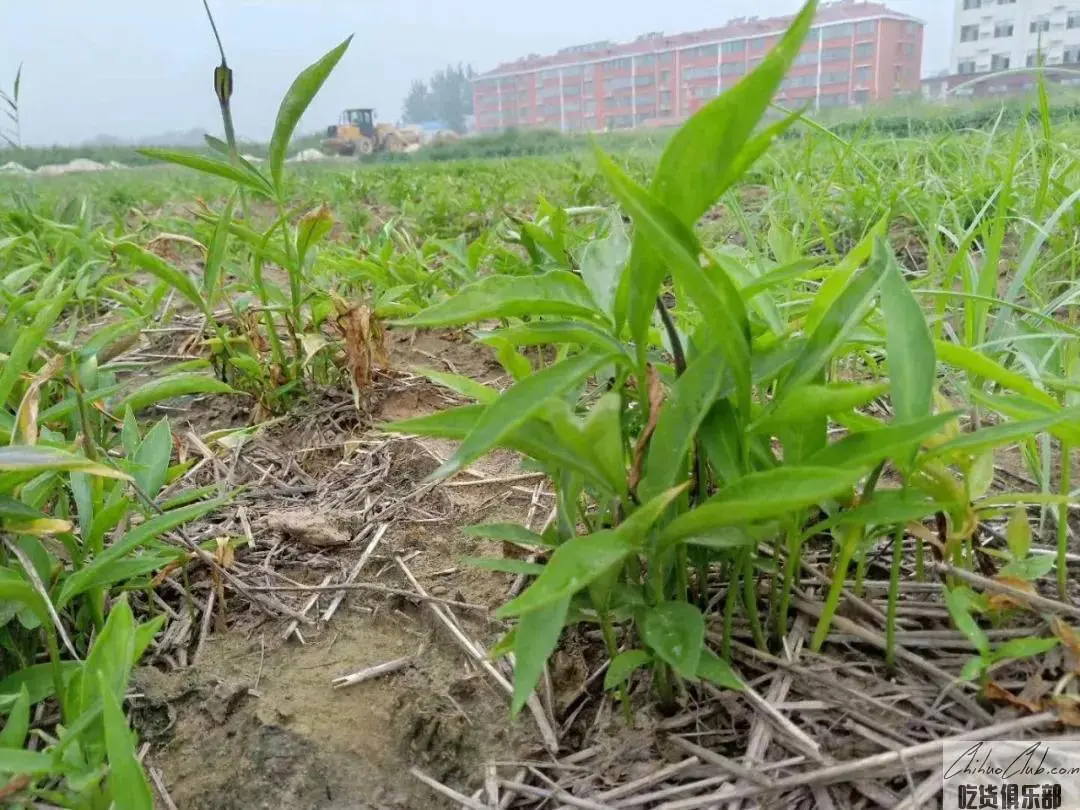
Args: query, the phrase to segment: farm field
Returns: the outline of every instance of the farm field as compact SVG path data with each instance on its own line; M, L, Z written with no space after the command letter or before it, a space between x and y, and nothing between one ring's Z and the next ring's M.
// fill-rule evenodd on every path
M811 5L761 67L664 141L627 138L571 154L373 165L284 163L295 124L347 43L303 73L291 90L265 163L254 166L221 154L147 153L162 166L51 178L0 177L0 715L0 801L22 808L482 808L939 807L942 739L1058 737L1080 725L1080 585L1080 329L1078 251L1080 126L1054 117L1044 94L1026 115L976 129L909 136L832 131L797 116L763 119L810 20Z

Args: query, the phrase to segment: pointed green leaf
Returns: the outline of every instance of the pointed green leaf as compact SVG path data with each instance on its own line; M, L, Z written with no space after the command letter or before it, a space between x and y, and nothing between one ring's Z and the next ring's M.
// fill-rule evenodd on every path
M550 605L573 595L612 567L634 553L635 547L628 538L614 531L606 530L589 535L573 537L555 550L544 571L521 595L499 608L496 614L499 618L506 618L527 613Z
M478 341L484 343L492 337L504 340L514 346L529 346L553 344L577 344L587 348L608 352L614 355L623 355L629 358L623 345L606 331L588 323L568 321L554 321L546 320L527 323L496 330L486 335L478 335Z
M821 466L831 466L862 467L871 466L887 458L895 458L941 430L945 425L957 418L957 413L950 412L933 416L909 424L893 425L874 430L869 430L849 435L831 444L808 459L806 463Z
M241 394L243 393L212 376L196 372L174 374L169 376L153 379L121 397L115 406L114 410L130 408L136 413L156 403L182 396L213 394Z
M1045 554L1018 559L1009 563L1000 570L999 576L1014 577L1029 582L1033 582L1049 574L1055 567L1056 561L1054 556Z
M980 653L983 657L989 654L989 641L970 611L969 606L970 602L963 588L951 588L946 591L946 606L956 626Z
M931 415L932 396L936 378L936 358L932 336L922 308L911 291L891 253L889 253L882 288L881 302L886 328L886 344L889 376L892 388L891 399L896 423L914 422Z
M656 656L670 665L681 676L688 679L696 679L705 637L705 620L697 606L685 602L667 600L645 611L641 629L643 641Z
M608 233L604 238L592 240L585 245L579 263L581 276L591 293L599 308L617 322L622 321L615 313L615 301L620 278L629 256L630 242L626 227L621 216L616 210L608 218Z
M812 333L776 397L779 402L799 386L812 381L836 355L840 348L869 312L882 282L887 263L883 256L877 255L865 269L841 292Z
M52 756L48 753L23 749L7 748L0 748L0 772L11 774L45 774L53 772L56 768Z
M1080 406L1074 406L1052 415L1041 418L1003 423L961 435L927 451L926 456L929 459L952 455L954 453L977 454L986 450L1026 440L1035 436L1047 429L1064 422L1076 422L1080 425Z
M742 681L728 662L718 656L706 646L702 651L697 670L698 677L724 689L743 691L745 687Z
M551 543L546 540L543 535L533 532L518 524L510 523L484 523L465 527L462 531L467 535L475 537L498 540L529 548L551 547Z
M502 573L531 576L536 576L543 572L544 565L539 563L531 563L527 561L513 558L482 558L466 557L461 560L466 565Z
M820 503L850 489L862 475L860 470L808 466L782 468L746 475L724 488L703 504L679 516L661 533L661 546L682 542L694 536L707 535L717 528L744 524L781 516Z
M629 679L635 670L648 665L652 659L650 654L646 650L637 649L621 652L612 659L605 674L603 689L610 690L615 688Z
M282 193L282 172L290 140L301 118L321 88L348 48L352 39L351 35L345 40L299 74L287 92L279 108L268 152L268 160L275 190L280 197Z
M13 445L0 448L0 472L34 472L57 471L80 472L102 477L130 480L130 476L120 471L59 449L42 446Z
M889 383L866 384L844 383L805 384L798 387L782 400L777 407L765 412L754 429L767 435L785 426L797 428L802 424L864 406L889 390Z
M147 434L139 444L132 458L134 480L146 495L152 499L156 498L165 481L172 452L172 435L167 418L162 418Z
M445 478L471 463L497 445L510 433L544 408L548 399L562 395L584 380L609 359L607 355L581 354L552 365L518 382L484 410L474 426L452 457L433 473L432 478Z
M195 170L205 174L215 175L237 183L266 196L273 196L273 190L265 179L252 168L248 168L241 164L232 163L198 153L160 148L143 147L135 151L152 159L163 161Z
M492 318L504 318L528 316L549 316L595 318L600 314L586 285L577 275L563 270L553 270L542 274L523 276L498 274L487 276L462 288L444 301L433 304L410 318L388 322L395 326L418 327L460 326Z
M516 716L524 706L540 679L546 662L558 643L568 612L570 600L568 596L521 616L516 628L514 648L515 663L514 672L514 688L511 705L511 717Z
M1038 404L1056 411L1060 407L1056 400L1037 386L1022 374L1007 369L999 363L976 350L965 346L937 340L934 345L937 356L944 362L965 371L971 376L987 379L1023 395Z
M113 806L133 810L153 810L154 802L145 774L136 756L134 739L118 700L103 673L98 672L102 701L105 744L109 764L108 791L111 796Z
M701 250L693 231L631 179L607 156L598 153L597 158L616 198L633 219L637 230L653 249L663 255L678 284L687 291L699 312L724 324L724 328L707 332L706 336L721 352L734 379L740 411L748 413L751 392L750 343L749 322L743 301L731 280L723 270L711 263L707 274L700 261ZM634 336L636 341L644 340L644 334ZM706 352L712 346L702 346ZM652 290L654 298L659 289Z
M111 247L114 253L127 259L141 269L150 273L171 286L204 314L209 313L209 306L192 279L186 272L173 266L160 257L131 242L122 241L113 243Z
M1043 654L1059 645L1059 638L1053 637L1051 638L1019 638L1006 641L993 651L991 658L995 662L1004 660L1029 658Z
M18 696L8 711L3 728L0 732L0 748L7 749L21 749L25 744L30 725L30 712L31 704L30 693L24 683L20 689Z
M212 238L208 249L203 272L203 294L207 303L207 307L212 310L216 303L220 290L221 268L226 255L236 197L235 190L229 197L223 210L219 217L214 229Z
M457 393L475 400L482 404L489 404L498 398L499 394L498 390L482 384L466 376L438 371L424 367L417 367L410 370Z

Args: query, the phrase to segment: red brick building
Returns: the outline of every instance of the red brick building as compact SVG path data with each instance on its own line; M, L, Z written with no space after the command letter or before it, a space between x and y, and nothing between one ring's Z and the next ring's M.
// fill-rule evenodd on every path
M678 123L733 84L762 60L793 20L791 16L765 19L737 18L721 27L668 36L661 33L646 34L629 43L602 42L567 48L551 56L532 55L483 74L473 81L474 110L478 132L494 132L508 128L546 128L564 131L596 131ZM792 106L810 103L816 108L867 104L919 92L924 23L913 17L890 10L882 3L851 0L822 3L806 42L775 100Z

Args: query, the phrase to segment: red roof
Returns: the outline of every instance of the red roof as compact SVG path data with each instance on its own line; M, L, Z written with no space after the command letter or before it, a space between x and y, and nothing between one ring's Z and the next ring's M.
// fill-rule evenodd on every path
M527 57L508 63L501 64L496 68L477 77L478 79L534 70L684 47L706 43L750 37L775 35L783 33L795 18L795 14L764 19L750 18L736 18L719 27L668 36L658 35L593 51L562 52L554 55L538 57ZM891 10L884 3L855 0L835 0L820 6L815 17L815 25L838 23L859 19L885 17L923 24L918 18Z

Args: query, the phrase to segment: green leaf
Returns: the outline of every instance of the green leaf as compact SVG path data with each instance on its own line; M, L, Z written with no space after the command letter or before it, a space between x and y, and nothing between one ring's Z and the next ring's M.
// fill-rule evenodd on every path
M550 547L552 544L545 539L543 535L533 532L518 524L510 523L487 523L468 526L462 530L466 535L483 538L500 540L528 548Z
M478 336L478 341L484 343L490 342L492 338L504 340L514 346L529 346L553 344L575 344L617 355L623 355L630 359L623 345L607 332L588 323L569 321L556 321L544 320L517 325Z
M881 302L886 328L886 347L888 359L888 370L892 388L892 404L896 423L915 422L931 415L932 396L936 378L936 358L933 339L922 308L905 280L898 265L890 252L887 259L887 269L883 280ZM886 251L879 241L877 249Z
M211 241L208 249L203 272L203 293L207 306L211 311L214 307L219 293L219 283L221 276L221 268L226 255L236 197L235 191L229 196L224 209L215 225Z
M946 606L957 627L979 652L984 657L988 656L990 647L989 640L972 615L969 608L970 599L964 588L951 588L946 591Z
M30 364L37 353L73 294L74 288L68 286L41 308L29 325L19 324L17 319L4 313L5 330L15 326L18 337L0 366L0 408L7 403L21 375L30 370Z
M597 158L616 198L633 218L637 231L652 249L662 254L678 284L687 291L699 312L724 324L724 328L707 331L706 336L712 345L700 347L706 353L714 345L719 348L734 379L740 412L748 415L751 392L750 343L749 321L742 298L726 273L712 262L708 276L700 263L701 249L693 232L672 213L632 180L606 155L598 153ZM635 341L644 341L644 335L634 334ZM654 299L659 287L658 282L652 292ZM639 357L646 346L639 344Z
M334 224L334 220L329 208L324 204L310 211L302 217L298 223L296 233L296 249L298 265L302 268L307 265L306 259L310 250L332 232Z
M186 372L153 379L121 397L114 407L114 411L130 407L134 412L138 412L156 403L178 397L203 394L239 394L243 393L212 376L196 372Z
M644 477L639 488L639 495L644 498L650 498L688 478L688 464L689 452L701 426L717 398L723 382L724 352L717 348L690 361L685 371L673 384L661 410L654 434L650 440Z
M275 191L282 197L282 172L290 140L302 116L348 48L352 38L352 35L299 74L287 92L279 108L268 152L268 160Z
M498 398L499 394L498 390L477 382L471 378L462 375L447 373L424 367L417 367L412 369L415 373L423 376L457 393L475 400L482 404L489 404Z
M1024 507L1018 505L1012 510L1006 529L1007 544L1014 561L1018 561L1027 557L1031 547L1032 539L1031 527Z
M728 662L718 656L708 647L704 647L697 668L697 676L722 688L738 691L743 691L745 687L742 681Z
M690 603L678 601L667 601L648 609L644 614L641 631L643 641L656 656L670 665L681 676L688 679L696 679L705 637L705 620L699 609Z
M542 410L549 399L563 394L580 383L608 360L608 355L581 354L550 366L518 382L484 410L474 426L453 455L432 474L431 479L444 478L460 470L496 446L517 427Z
M1008 640L995 649L991 656L993 662L1005 660L1029 658L1048 652L1059 644L1059 639L1055 637L1049 638L1019 638Z
M1062 422L1069 422L1080 419L1080 406L1075 406L1060 411L1052 415L1035 419L1006 422L961 435L927 451L926 458L931 459L950 455L956 452L962 452L968 454L977 454L989 449L1032 438L1045 430Z
M612 659L605 674L603 686L604 690L612 690L629 679L634 671L650 664L652 658L648 651L637 649L620 652Z
M883 256L877 254L867 268L857 275L839 295L811 334L777 396L780 401L801 385L812 381L836 355L840 348L868 313L881 284L888 265Z
M173 446L171 432L167 418L162 418L147 434L139 444L132 458L134 468L133 475L136 483L147 496L152 499L156 498L165 481Z
M1054 569L1056 562L1054 556L1047 554L1041 554L1035 556L1027 557L1013 560L1001 569L998 576L1014 577L1029 582L1033 582L1047 575Z
M806 384L797 387L774 408L762 415L754 429L768 435L783 427L796 427L835 414L848 412L855 408L864 406L889 390L889 383L866 384L844 383Z
M886 234L889 221L888 214L876 222L870 230L856 246L849 251L824 280L813 298L805 319L804 330L808 333L813 333L822 322L827 312L832 308L839 297L848 286L851 279L858 269L870 259L877 239Z
M198 153L160 148L143 147L135 150L141 154L156 160L175 164L207 174L215 175L232 181L266 196L273 196L273 191L266 179L252 169L248 169L242 164L235 164Z
M936 353L940 360L965 371L970 376L982 378L995 382L1004 387L1020 393L1037 403L1056 412L1060 407L1056 400L1038 387L1022 374L1009 370L989 357L969 347L938 340L934 342Z
M798 15L781 40L755 69L735 86L701 109L675 133L666 146L650 189L652 196L672 212L684 226L690 227L748 168L790 121L772 126L756 139L750 140L751 133L763 117L783 78L799 51L812 22L817 3L811 0ZM644 346L651 315L663 276L666 253L645 234L635 232L630 271L625 273L618 297L624 301L632 337L639 347Z
M514 670L514 688L511 705L511 716L516 717L527 701L540 679L546 662L558 643L568 612L570 600L568 596L521 616L517 625L514 646L515 665Z
M630 242L626 227L621 216L617 211L613 211L608 220L608 233L604 238L592 240L585 245L579 263L581 276L601 310L616 321L620 321L615 312L615 300L621 274L629 256Z
M467 557L462 559L463 563L470 566L498 572L519 575L536 576L543 572L545 566L540 563L533 563L523 560L512 558L483 558Z
M44 513L6 495L0 495L0 520L6 522L10 521L23 522L35 521L47 517Z
M12 774L46 774L52 772L56 769L51 755L43 752L12 748L0 748L0 772Z
M7 707L14 703L24 688L29 692L31 705L34 705L54 695L54 685L52 664L47 662L23 667L0 681L0 707ZM74 670L82 666L81 662L73 661L61 661L60 665L62 673L62 678L66 679Z
M209 305L188 273L172 265L157 255L131 242L122 241L111 243L112 252L129 260L137 267L148 272L169 285L184 297L203 314L210 314Z
M194 504L157 515L127 532L119 542L115 543L83 567L70 575L64 582L56 602L57 608L62 608L76 596L91 588L118 581L117 576L122 576L122 572L117 572L116 563L132 551L150 542L162 534L212 511L226 502L225 497L213 500Z
M816 504L850 490L862 474L860 470L808 466L782 468L746 475L724 488L703 504L679 516L661 533L661 546L684 542L695 536L707 535L721 527L739 525L781 516Z
M602 471L613 490L621 495L625 495L627 490L627 471L621 424L621 396L614 392L606 392L596 403L588 413L581 430L581 439L598 469Z
M937 433L944 426L957 418L957 413L952 412L935 415L910 424L891 425L878 429L851 434L831 444L808 459L806 463L825 467L836 466L872 466L883 459L900 455L909 448Z
M120 471L59 449L38 445L33 446L19 445L0 447L0 472L14 472L33 473L53 471L81 472L102 477L130 480L130 476Z
M459 326L493 318L505 318L527 316L549 316L595 318L599 313L588 289L579 276L566 271L554 270L542 274L523 276L498 274L487 276L462 288L445 300L432 305L413 316L404 320L390 321L390 325L413 327Z
M8 711L3 729L0 733L0 749L21 749L25 744L30 725L30 713L31 703L30 694L25 684L23 684L15 701Z
M496 617L506 618L527 613L547 606L573 595L612 567L634 553L636 547L628 538L612 530L606 530L589 535L573 537L555 550L541 575L518 597L498 609Z
M956 503L945 503L937 501L914 489L879 489L875 490L871 499L852 509L843 510L808 528L806 534L818 533L839 525L888 526L922 520L941 511L947 511L955 507Z
M152 794L144 772L136 757L134 738L128 728L126 718L103 673L97 672L103 704L103 719L106 751L109 765L108 789L114 807L134 810L153 810L154 806Z

